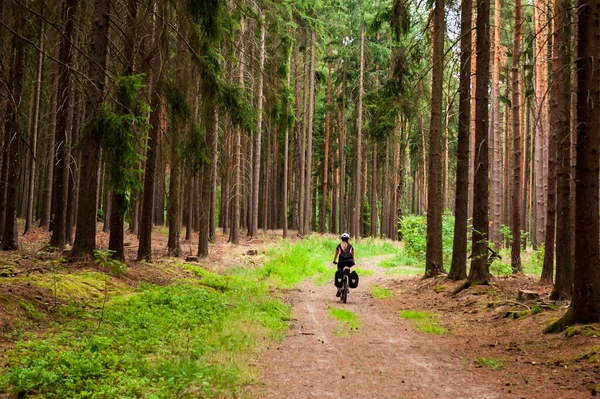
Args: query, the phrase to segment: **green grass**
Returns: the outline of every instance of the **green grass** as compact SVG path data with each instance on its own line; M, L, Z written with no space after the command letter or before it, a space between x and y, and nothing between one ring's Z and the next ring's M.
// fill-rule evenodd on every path
M377 285L371 285L370 290L371 294L376 298L380 299L389 298L393 296L393 293L389 290Z
M330 315L339 322L334 334L343 337L347 336L351 332L356 332L362 323L358 320L358 316L352 312L347 310L330 307L329 310Z
M20 342L9 356L9 361L0 380L0 392L5 390L15 396L41 395L48 398L153 397L216 397L235 392L239 386L252 380L257 372L247 365L256 345L264 339L282 339L291 310L279 301L270 297L267 286L247 281L239 276L220 276L192 268L204 277L197 286L182 284L160 287L144 284L137 293L118 297L108 303L102 317L100 311L89 311L68 323L64 319L58 332Z
M136 288L130 287L114 276L107 277L109 299L103 310L101 305L104 297L104 274L95 272L57 273L30 276L28 282L51 292L55 287L61 303L53 318L57 323L42 333L16 333L5 337L16 341L16 347L4 355L6 363L0 372L0 393L7 393L15 397L76 398L133 397L155 398L239 397L241 387L254 383L260 374L255 364L256 351L263 342L282 339L290 317L290 309L277 296L276 288L287 289L312 276L328 281L336 269L329 266L338 241L330 238L311 237L293 244L283 240L268 249L265 264L255 268L239 267L227 275L211 273L195 264L172 262L156 265L169 274L178 269L185 269L194 273L196 278L174 274L174 284L167 286L143 284ZM354 244L360 258L397 251L395 245L377 240L362 240ZM356 315L341 309L332 311L332 316L339 320L342 333L354 332L360 325ZM22 303L25 311L32 314L41 312L27 303ZM17 277L9 277L11 282L19 283Z
M479 357L481 358L476 358L475 357L474 362L481 367L485 367L495 371L502 369L504 366L504 360L502 359L486 358Z
M417 329L419 331L431 334L440 335L446 335L450 333L449 330L441 326L437 322L437 317L433 314L425 312L412 310L405 310L399 312L399 316L404 319L411 320Z

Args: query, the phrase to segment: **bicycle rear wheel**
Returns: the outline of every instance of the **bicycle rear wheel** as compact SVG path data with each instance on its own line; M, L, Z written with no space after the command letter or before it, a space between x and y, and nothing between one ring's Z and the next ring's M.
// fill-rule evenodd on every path
M345 274L344 276L342 288L340 300L344 303L348 302L347 301L348 289L348 278Z

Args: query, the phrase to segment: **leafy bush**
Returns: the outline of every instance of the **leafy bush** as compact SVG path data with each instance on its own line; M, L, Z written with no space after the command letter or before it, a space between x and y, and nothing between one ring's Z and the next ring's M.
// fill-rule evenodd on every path
M426 250L427 224L426 216L418 215L408 215L402 219L401 223L400 232L404 241L406 253L408 257L413 257L421 262L425 260ZM444 213L442 223L442 241L444 257L444 261L447 265L451 261L453 241L454 231L454 217L449 213Z

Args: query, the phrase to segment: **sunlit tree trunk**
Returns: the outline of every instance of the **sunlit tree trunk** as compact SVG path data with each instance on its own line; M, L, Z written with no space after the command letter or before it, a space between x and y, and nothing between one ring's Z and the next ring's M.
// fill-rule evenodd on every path
M310 65L309 88L309 95L308 99L309 103L308 115L307 138L306 163L306 172L305 179L306 191L304 209L304 234L308 234L311 230L312 214L312 159L313 125L315 101L315 63L316 41L316 35L313 27L311 30L311 54Z

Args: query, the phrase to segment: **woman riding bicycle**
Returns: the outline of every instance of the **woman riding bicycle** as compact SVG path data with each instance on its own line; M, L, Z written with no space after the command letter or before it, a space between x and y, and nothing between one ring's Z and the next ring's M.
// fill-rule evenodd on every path
M343 233L341 236L341 243L337 246L336 251L334 257L333 263L337 265L338 272L336 274L336 278L344 267L350 267L355 265L354 256L354 250L352 246L349 242L350 235L347 233ZM337 287L336 297L340 297L341 293L341 287ZM337 260L339 256L339 263Z

